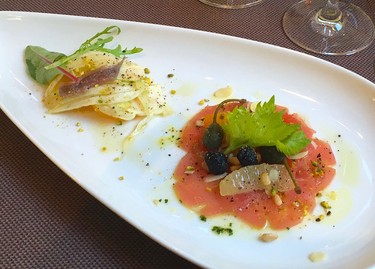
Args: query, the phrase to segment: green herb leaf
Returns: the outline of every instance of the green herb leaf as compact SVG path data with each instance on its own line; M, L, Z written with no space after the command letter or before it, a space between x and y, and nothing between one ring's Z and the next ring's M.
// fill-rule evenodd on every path
M37 46L27 46L25 50L25 59L29 74L33 79L42 84L48 84L56 75L61 72L57 69L45 70L45 68L49 63L54 61L60 58L65 56L64 54L56 52L51 52L41 47Z
M260 103L258 104L255 112L251 112L243 106L237 107L231 112L228 112L228 123L222 126L226 135L229 144L225 151L227 153L246 145L253 147L266 146L276 146L278 150L287 155L293 155L298 153L311 142L310 141L301 129L299 124L288 124L283 121L283 115L286 111L276 111L275 98L273 95L268 102Z
M47 70L52 69L56 67L64 65L68 61L78 57L81 55L86 53L90 51L100 51L112 54L117 57L119 57L127 55L141 52L143 49L135 47L130 50L126 49L128 48L122 49L121 45L119 45L113 49L103 47L110 42L115 38L112 36L120 34L121 30L118 26L109 26L102 31L96 34L92 37L84 42L74 53L68 56L63 57L57 61L51 64L46 67Z
M306 137L305 133L301 130L300 130L293 133L285 139L281 141L277 141L276 144L277 149L285 154L285 155L290 156L294 155L298 153L304 148L308 145L309 145L311 141Z

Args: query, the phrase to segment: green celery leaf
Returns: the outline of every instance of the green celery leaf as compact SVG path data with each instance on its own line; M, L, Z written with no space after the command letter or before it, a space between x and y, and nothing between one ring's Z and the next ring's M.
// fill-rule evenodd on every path
M300 130L293 133L285 139L281 141L277 141L276 146L279 151L284 153L285 155L290 156L294 155L298 153L304 148L308 145L310 144L310 140L306 137L305 133L301 130Z
M255 112L251 112L243 106L237 107L231 112L228 112L228 123L222 126L226 135L229 144L225 151L226 152L230 152L242 146L247 145L252 147L267 146L278 146L278 149L287 155L298 153L301 150L306 146L306 140L309 141L301 130L299 124L288 124L283 121L283 115L286 111L276 111L275 98L273 95L268 102L260 103L258 104Z
M38 46L27 46L25 50L25 59L28 70L31 77L39 83L44 84L48 84L56 75L61 72L57 69L46 70L45 67L50 64L47 62L52 62L65 56L64 54L56 52L52 52Z

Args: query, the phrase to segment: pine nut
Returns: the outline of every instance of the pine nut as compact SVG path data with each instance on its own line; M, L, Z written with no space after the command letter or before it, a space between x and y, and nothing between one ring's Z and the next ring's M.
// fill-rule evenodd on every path
M204 120L202 119L200 119L196 121L196 125L197 127L201 127L204 126Z
M274 233L264 233L259 236L259 240L263 242L271 242L277 239L278 237L278 235Z
M326 259L326 254L322 252L313 252L311 253L310 253L308 257L310 261L314 262L318 262Z
M277 206L281 206L283 202L282 201L281 197L277 194L276 194L273 196L274 202Z
M261 184L264 186L269 186L271 183L271 181L267 172L263 172L260 177Z
M228 160L230 164L236 165L240 165L240 160L239 162L238 158L233 156L234 157L229 157Z
M271 181L272 182L274 183L278 181L279 179L280 174L278 170L274 169L271 169L269 172L269 177Z

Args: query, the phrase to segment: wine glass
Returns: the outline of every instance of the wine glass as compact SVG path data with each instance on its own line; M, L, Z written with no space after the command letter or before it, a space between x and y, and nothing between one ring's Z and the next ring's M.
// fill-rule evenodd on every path
M298 2L288 9L283 18L283 28L287 36L296 44L305 49L319 54L332 55L351 55L368 47L374 39L375 34L374 25L369 16L359 7L349 3L342 2L338 0L303 0Z
M206 4L217 7L229 9L236 9L243 8L255 5L263 1L264 0L198 0Z

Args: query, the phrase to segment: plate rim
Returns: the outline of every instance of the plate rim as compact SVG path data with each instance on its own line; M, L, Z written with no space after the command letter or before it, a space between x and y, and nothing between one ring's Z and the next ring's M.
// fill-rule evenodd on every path
M347 74L364 83L367 84L375 89L375 84L356 73L341 66L317 57L287 48L248 39L211 32L207 32L200 30L164 25L140 22L119 20L115 19L91 17L72 15L46 13L15 11L0 11L0 16L7 13L20 14L26 16L34 16L38 17L49 16L58 16L63 19L72 19L70 18L79 19L97 20L118 21L124 23L129 23L139 25L165 28L169 28L178 31L186 31L193 34L197 33L205 35L211 35L223 38L227 38L232 42L238 40L251 43L248 44L255 44L258 46L262 46L266 45L267 48L271 48L283 51L293 55L296 55L300 57L308 57L303 59L317 61L317 63L327 65ZM72 179L105 206L109 208L121 218L124 218L117 210L104 201L94 193L89 190L72 176L65 169L61 168L56 160L51 159L49 154L32 138L32 136L22 124L20 124L11 112L0 100L0 107L11 120L28 138L35 145L57 166ZM202 266L208 266L208 264L202 263L189 255L183 250L177 249L169 244L161 238L155 235L151 234L128 218L125 218L131 225L154 240L173 252L193 262Z

